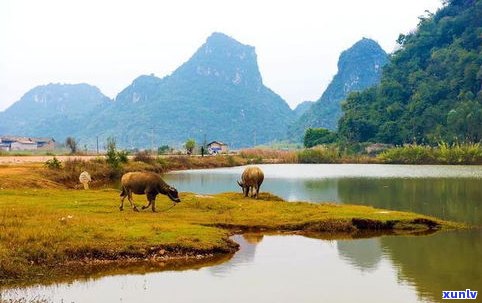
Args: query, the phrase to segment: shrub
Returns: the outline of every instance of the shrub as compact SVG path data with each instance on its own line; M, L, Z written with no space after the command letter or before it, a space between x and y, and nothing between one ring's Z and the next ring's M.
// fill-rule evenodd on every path
M163 145L158 148L158 155L167 154L172 152L173 150L173 148L172 148L167 145Z
M401 164L427 164L436 163L434 155L433 148L429 146L425 146L414 144L409 144L411 145L406 145L389 149L379 154L378 158L386 163Z
M45 162L45 166L50 169L58 169L62 168L62 164L60 160L59 160L54 156L53 158L48 160Z
M128 162L128 153L129 155L128 151L118 151L117 154L119 161L119 162L124 164Z
M115 139L111 137L107 139L107 146L106 161L113 169L118 170L120 169L122 163L127 163L128 161L128 152L124 151L117 151L116 147L116 143Z
M482 148L480 143L468 143L462 144L458 143L454 143L450 145L445 142L440 142L436 151L437 158L441 163L452 164L482 164Z
M295 151L283 150L279 150L267 148L253 148L249 149L241 150L240 155L241 157L247 159L249 163L253 163L257 164L266 162L271 163L275 162L278 163L297 163L297 154Z
M339 148L335 147L317 147L315 148L305 149L299 152L297 156L299 163L337 163L341 162L342 158Z
M68 187L73 188L79 185L79 176L81 172L86 171L91 175L93 187L110 183L118 178L118 173L103 160L100 162L95 159L88 161L77 159L63 161L63 165L60 169L52 170L47 177L54 181L65 185Z
M317 145L334 143L337 139L337 134L334 132L324 128L308 128L305 132L304 139L303 144L304 142L304 146L308 148L313 147Z
M135 161L142 162L146 163L151 164L155 162L155 158L148 152L150 151L138 151L134 156L133 160Z
M413 164L431 164L435 163L446 164L482 164L482 148L480 143L469 143L459 144L461 143L448 144L444 142L440 142L437 147L433 147L420 145L406 145L387 150L380 154L377 158L386 163Z

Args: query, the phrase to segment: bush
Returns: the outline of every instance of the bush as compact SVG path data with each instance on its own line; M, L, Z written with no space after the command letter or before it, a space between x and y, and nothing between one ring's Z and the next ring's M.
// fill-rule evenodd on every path
M379 154L377 158L386 163L399 164L431 164L436 162L433 150L433 148L429 146L424 146L415 144L413 145L406 145L389 149Z
M341 162L342 158L339 148L335 147L317 147L315 148L305 149L299 152L297 156L299 163L337 163Z
M464 144L454 143L450 145L444 142L440 142L436 151L437 153L437 158L441 163L452 164L482 164L482 148L480 143L466 143Z
M173 150L173 148L172 148L167 145L163 145L158 148L158 155L167 154L172 152Z
M263 163L274 163L272 162L281 163L297 163L297 155L295 151L283 150L279 150L267 148L252 148L250 149L245 149L240 152L240 156L248 160L248 163L258 164Z
M117 154L119 161L119 162L124 164L128 162L128 153L129 155L128 151L118 151Z
M128 152L126 151L117 151L116 146L116 142L114 138L108 138L107 141L107 146L106 161L113 169L118 170L121 168L121 164L129 162L128 161Z
M88 161L77 159L63 161L63 165L60 169L52 170L48 177L50 179L54 181L65 185L70 188L74 188L79 185L79 177L81 172L86 171L91 175L92 181L91 185L94 187L110 183L118 178L119 173L107 164L103 158L100 162L96 159Z
M54 156L53 158L48 160L45 162L45 166L50 169L58 169L62 168L62 164L60 160L59 160Z
M324 128L309 128L305 131L304 140L303 142L305 147L309 148L318 145L334 143L337 139L337 134L334 132Z
M436 163L443 164L482 164L482 148L480 143L463 143L465 144L455 143L450 145L444 142L440 142L437 147L433 147L420 145L407 145L390 149L383 152L376 158L386 163L413 164L432 164Z
M155 158L148 152L150 151L140 151L135 154L133 160L135 161L142 162L146 163L151 164L155 162Z

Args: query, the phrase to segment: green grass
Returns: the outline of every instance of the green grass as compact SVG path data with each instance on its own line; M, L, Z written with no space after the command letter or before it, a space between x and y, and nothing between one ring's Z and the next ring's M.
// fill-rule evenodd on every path
M459 143L449 144L442 142L437 147L433 147L424 145L405 145L400 147L396 147L385 151L376 157L383 163L414 164L482 164L482 146L478 143Z
M139 260L156 258L160 251L167 251L167 254L207 255L232 253L236 247L227 237L234 231L260 230L265 231L338 232L353 233L363 229L411 231L426 230L433 227L442 228L455 228L459 225L415 214L395 211L386 211L364 206L327 204L289 203L267 193L263 193L260 200L244 198L240 193L227 193L210 196L203 196L190 193L181 193L182 202L168 211L162 212L172 204L165 196L158 196L157 203L158 214L147 210L138 213L131 210L127 201L124 212L119 212L119 192L111 189L98 190L30 189L0 189L0 283L16 282L37 277L39 273L51 276L60 275L65 269L58 265L79 261L135 259ZM145 196L135 196L136 205L145 205Z
M265 232L300 232L311 236L332 238L363 235L368 231L379 233L415 233L432 232L439 229L464 227L457 224L411 213L382 210L364 206L330 204L288 203L269 193L262 193L259 200L245 198L239 193L226 193L209 196L190 193L181 193L182 202L168 211L163 211L172 204L165 196L158 196L157 203L158 214L147 210L138 213L131 210L126 200L124 212L119 211L119 191L102 187L108 184L111 188L115 175L103 160L79 161L65 161L61 169L49 169L42 164L0 165L0 283L17 283L67 275L71 272L81 272L101 264L104 271L106 263L128 264L133 261L146 260L159 263L177 261L181 266L202 260L212 262L220 257L224 258L236 250L236 245L227 238L234 232L260 231ZM172 161L177 165L191 165L225 165L231 161L229 156L224 158L216 157L183 157ZM78 190L78 176L86 168L94 178L92 190ZM143 162L130 161L124 170L147 170L157 168ZM138 206L145 204L146 196L134 196Z

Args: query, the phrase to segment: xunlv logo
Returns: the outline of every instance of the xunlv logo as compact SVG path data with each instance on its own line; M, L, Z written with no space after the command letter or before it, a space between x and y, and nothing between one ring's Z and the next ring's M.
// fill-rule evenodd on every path
M477 297L477 291L472 291L469 289L464 290L466 291L442 291L442 299L476 299Z

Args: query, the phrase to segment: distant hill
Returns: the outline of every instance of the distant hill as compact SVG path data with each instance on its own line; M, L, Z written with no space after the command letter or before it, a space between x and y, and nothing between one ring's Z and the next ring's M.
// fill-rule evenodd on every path
M338 61L338 71L327 88L319 99L302 115L297 120L290 128L289 133L289 137L296 141L301 141L305 131L308 128L326 128L331 130L335 130L339 119L341 115L341 101L345 100L350 92L359 91L379 83L383 66L388 62L388 56L378 43L371 39L363 38L348 49L342 52Z
M315 102L311 101L303 101L302 103L298 104L294 110L294 111L296 118L297 118L301 117L304 113L308 111L309 109Z
M29 91L18 101L4 111L0 113L0 134L7 134L23 136L28 136L61 137L77 132L79 127L78 123L83 123L87 115L92 113L95 109L107 105L111 100L100 92L99 88L86 84L47 84L49 85L38 86Z
M443 140L447 142L462 141L479 142L482 137L482 0L451 0L435 14L420 18L420 22L416 30L407 35L400 35L399 39L400 49L393 54L389 64L385 67L380 85L351 96L343 107L344 115L340 122L339 132L348 141L367 141L399 144L416 142L434 144Z
M264 85L259 70L254 47L245 45L222 33L213 33L191 58L170 75L161 79L153 75L139 76L114 99L113 103L96 88L85 84L51 84L34 88L4 112L0 114L0 134L55 137L60 143L68 136L76 137L82 146L86 144L93 147L97 137L103 142L109 137L115 137L119 146L144 148L155 147L166 144L179 146L189 138L194 138L199 144L205 139L225 142L233 148L265 143L284 137L288 125L294 120L294 113L283 99Z
M146 147L164 145L178 145L193 137L199 144L204 140L218 140L226 143L233 147L241 147L264 143L283 137L289 124L294 120L294 114L285 101L263 84L256 57L255 49L221 33L213 33L189 60L168 76L161 79L152 75L138 77L133 83L118 94L113 104L94 115L87 127L78 134L84 141L91 139L94 134L102 137L115 136L120 145L130 147Z

